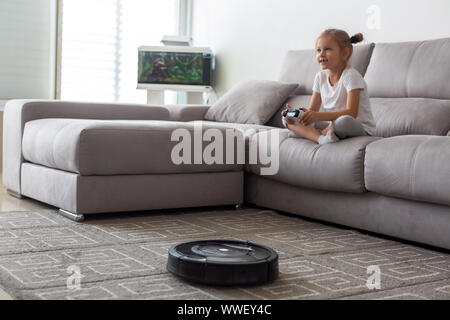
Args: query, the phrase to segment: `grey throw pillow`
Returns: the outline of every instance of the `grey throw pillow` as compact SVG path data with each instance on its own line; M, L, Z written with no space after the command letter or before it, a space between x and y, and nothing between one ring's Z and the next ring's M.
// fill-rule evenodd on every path
M297 84L266 80L248 80L239 83L232 88L215 103L210 107L205 116L205 120L209 120L223 122L230 122L248 124L258 124L262 125L266 123L276 111L280 109L281 105L298 86Z

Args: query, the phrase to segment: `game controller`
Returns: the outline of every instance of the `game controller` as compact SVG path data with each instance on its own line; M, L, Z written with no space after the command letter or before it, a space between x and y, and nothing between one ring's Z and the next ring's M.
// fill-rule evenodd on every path
M283 111L282 116L283 114L282 119L283 124L287 129L287 126L286 119L290 119L294 121L294 125L297 125L300 117L305 111L302 110L302 108L290 108L292 109L287 109Z

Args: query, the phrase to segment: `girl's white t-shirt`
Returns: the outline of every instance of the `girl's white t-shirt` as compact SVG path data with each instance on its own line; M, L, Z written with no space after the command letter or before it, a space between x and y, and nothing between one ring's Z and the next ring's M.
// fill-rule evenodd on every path
M341 111L347 109L347 93L352 90L357 89L362 89L360 92L360 98L357 118L361 123L365 131L370 135L375 135L375 122L372 115L366 83L360 73L355 68L345 68L338 82L333 86L330 84L327 70L322 70L316 74L313 86L313 91L320 93L322 102L322 104L319 111L332 112Z

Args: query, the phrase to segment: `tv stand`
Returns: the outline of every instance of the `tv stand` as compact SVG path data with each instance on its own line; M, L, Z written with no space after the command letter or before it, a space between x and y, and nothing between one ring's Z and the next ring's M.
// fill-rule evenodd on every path
M174 91L178 92L185 93L185 98L182 104L204 104L204 100L203 95L204 92L209 92L209 90L201 91L176 90ZM152 105L161 105L165 104L164 98L164 94L165 90L161 89L162 90L147 89L147 104Z
M164 90L147 90L147 104L152 105L160 105L164 104Z

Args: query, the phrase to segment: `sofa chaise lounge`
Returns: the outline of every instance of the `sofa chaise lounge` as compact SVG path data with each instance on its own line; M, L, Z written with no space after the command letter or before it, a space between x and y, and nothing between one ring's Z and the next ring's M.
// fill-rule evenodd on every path
M39 100L12 100L7 103L4 114L3 183L11 195L29 197L56 206L65 214L78 221L86 214L96 213L251 203L256 205L444 248L450 249L450 88L450 38L417 42L368 44L355 47L351 64L365 76L371 98L371 104L377 127L376 136L357 137L322 146L300 138L291 137L282 125L279 109L267 123L257 124L205 121L208 106L159 106L85 103ZM260 129L278 131L279 171L272 175L260 175L262 164L254 163L209 164L201 163L176 165L171 160L171 151L177 142L170 139L174 129L181 128L195 135L195 127L200 123L204 128L213 128L223 132L230 128L238 133L255 131L243 136L246 148L261 134ZM287 101L293 105L309 105L314 75L318 70L312 49L287 52L278 81L299 84Z

